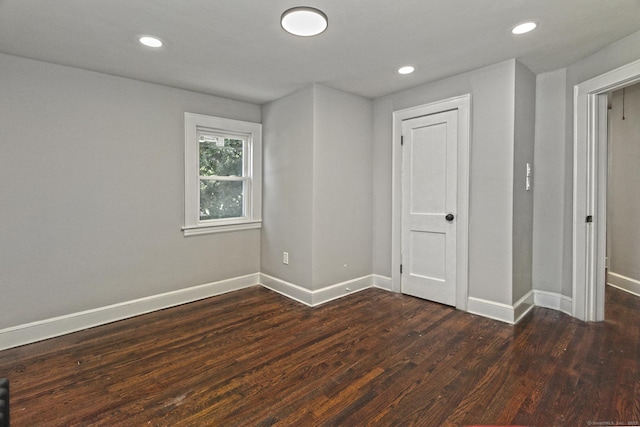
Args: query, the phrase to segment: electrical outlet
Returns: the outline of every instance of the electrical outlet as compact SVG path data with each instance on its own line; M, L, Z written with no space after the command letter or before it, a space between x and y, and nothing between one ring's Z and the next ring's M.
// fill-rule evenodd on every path
M289 256L288 252L283 252L283 258L282 263L288 265L289 263Z

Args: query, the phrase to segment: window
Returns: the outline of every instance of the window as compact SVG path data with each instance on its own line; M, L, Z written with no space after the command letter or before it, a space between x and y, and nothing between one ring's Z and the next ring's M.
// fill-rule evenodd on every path
M183 229L185 236L257 228L261 227L261 124L207 116L189 113L185 113L185 225Z

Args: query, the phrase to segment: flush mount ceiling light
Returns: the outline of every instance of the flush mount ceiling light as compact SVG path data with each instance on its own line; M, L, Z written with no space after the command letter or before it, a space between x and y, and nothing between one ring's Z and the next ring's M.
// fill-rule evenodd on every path
M328 25L328 17L321 11L311 7L297 7L286 10L281 17L281 25L284 30L294 35L306 37L318 35L325 31Z
M411 66L404 66L402 67L401 67L396 71L400 74L405 75L413 73L415 71L415 67Z
M148 47L157 48L163 46L163 42L159 39L155 37L147 36L143 36L139 38L139 42L144 45Z
M520 24L516 26L512 29L512 33L516 35L524 34L529 32L533 30L537 27L537 23L533 22L526 22Z

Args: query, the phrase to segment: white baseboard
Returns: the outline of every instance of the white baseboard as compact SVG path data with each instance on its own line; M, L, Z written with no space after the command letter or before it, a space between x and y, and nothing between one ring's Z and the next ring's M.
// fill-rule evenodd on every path
M0 330L0 350L6 349L62 335L167 308L257 285L261 282L259 273L252 274L192 287L89 310L70 314L16 326Z
M309 306L314 307L358 291L373 287L378 287L386 290L390 290L391 278L375 275L368 275L336 284L312 291L302 287L285 281L266 274L261 274L261 284L265 287Z
M612 272L607 272L607 284L611 286L640 297L640 281Z
M309 306L313 305L312 291L294 284L271 276L263 273L260 273L260 284L266 288L281 294L282 295Z
M247 275L147 297L112 305L12 327L0 330L0 350L11 348L101 325L155 311L254 286L260 285L313 308L314 307L361 290L374 287L392 292L392 278L373 274L343 282L312 291L302 287L262 273ZM556 309L572 316L572 299L563 295L550 292L533 290L528 293L513 305L504 304L472 297L468 298L468 312L511 324L515 324L521 319L535 306ZM640 282L609 272L615 283L611 285L640 296Z
M159 310L258 285L265 287L309 306L316 306L361 290L376 286L383 289L390 289L391 278L374 275L368 275L313 291L261 273L252 274L160 294L98 308L16 326L0 330L0 350L11 348L51 338Z
M381 276L382 275L373 274L373 287L379 288L382 289L389 291L393 291L392 282L392 281L391 277Z
M573 310L573 302L572 298L558 293L538 290L534 290L534 302L536 306L557 310L569 315L572 316Z
M373 275L369 275L346 281L319 289L312 292L312 306L317 306L339 298L359 291L373 287Z
M513 306L473 297L469 297L468 300L467 311L470 313L512 324L514 323L514 313Z
M534 302L533 291L530 291L523 297L513 305L505 304L473 297L469 297L467 311L474 314L511 324L515 324L521 320L534 306Z
M472 297L468 298L468 312L512 324L516 324L531 310L536 306L560 311L571 316L573 315L573 299L558 293L536 290L532 290L512 306Z
M517 324L527 314L535 307L534 298L534 291L530 291L518 301L513 305L514 313L514 324Z

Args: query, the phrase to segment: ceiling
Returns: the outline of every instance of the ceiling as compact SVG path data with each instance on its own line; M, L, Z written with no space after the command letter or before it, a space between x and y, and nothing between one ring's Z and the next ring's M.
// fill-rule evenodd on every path
M562 68L640 29L640 0L305 0L300 2L292 0L0 0L0 52L261 104L278 98L315 82L367 97L374 98L515 57L536 73ZM317 7L329 16L329 29L319 36L310 38L292 36L281 29L279 19L286 9L300 5ZM526 35L514 36L509 32L514 25L527 20L537 20L539 28ZM155 35L166 44L157 51L144 47L136 41L140 35ZM397 75L396 68L407 64L415 65L417 71L407 76Z

